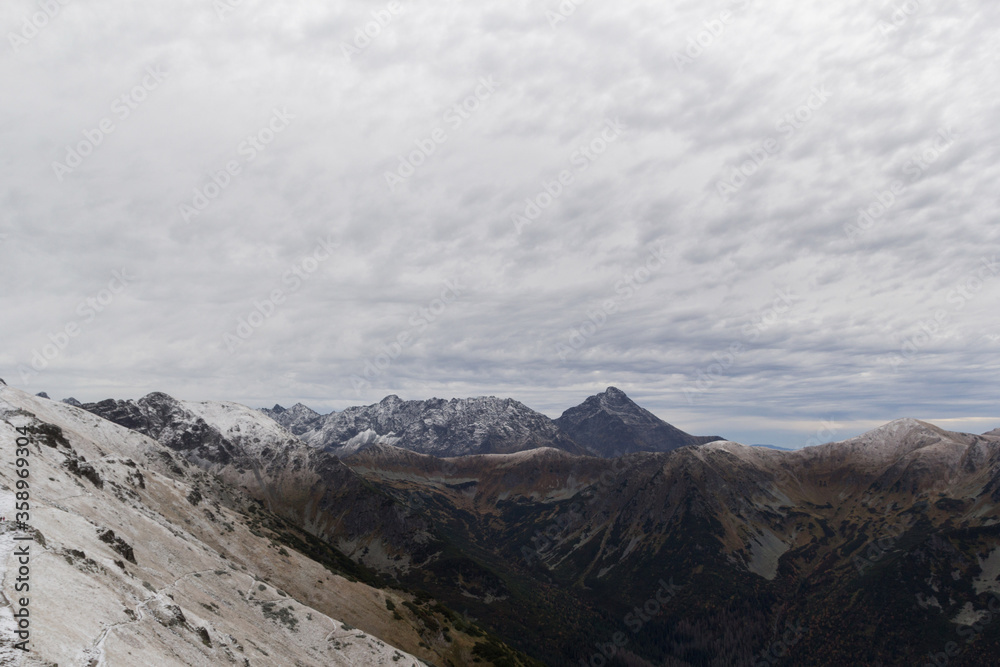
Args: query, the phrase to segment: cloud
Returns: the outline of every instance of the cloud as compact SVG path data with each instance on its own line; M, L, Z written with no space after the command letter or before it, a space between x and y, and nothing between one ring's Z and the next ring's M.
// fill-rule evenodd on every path
M385 3L238 3L221 19L209 1L140 8L115 0L68 4L33 31L29 25L39 6L29 0L11 0L0 11L8 49L0 63L8 92L0 102L0 278L4 282L1 373L13 385L86 400L163 390L190 398L227 399L258 405L300 401L329 410L395 393L408 397L507 394L553 415L613 383L659 415L690 430L789 444L805 441L827 417L864 425L903 416L985 420L995 416L997 275L971 283L982 260L1000 253L992 221L998 172L997 86L993 34L1000 9L984 0L918 7L900 15L891 2L808 5L790 2L582 4L562 21L551 21L557 2L407 3L392 13ZM49 359L43 353L122 267L137 278ZM412 340L360 396L351 378L407 331ZM653 247L669 248L671 260L626 298L618 289ZM276 289L287 298L232 352L225 339ZM520 234L511 219L568 170L574 178ZM294 288L288 274L326 238L337 248ZM897 180L906 185L859 236L848 230ZM571 355L558 352L610 299L617 306ZM748 340L781 289L794 292L795 304ZM746 347L704 390L690 390L735 342ZM432 321L421 315L454 279L467 288ZM421 163L392 191L386 181L404 160ZM594 143L609 120L627 128L613 142ZM951 128L957 139L928 161L939 131ZM941 310L948 322L924 342L919 332ZM71 151L88 153L70 173L56 173ZM725 199L718 187L740 170L743 182ZM181 210L201 193L207 205L186 220ZM150 67L167 72L164 81L142 91ZM292 116L279 133L270 125L276 111ZM115 128L90 147L104 119ZM482 81L493 78L496 91L483 97Z

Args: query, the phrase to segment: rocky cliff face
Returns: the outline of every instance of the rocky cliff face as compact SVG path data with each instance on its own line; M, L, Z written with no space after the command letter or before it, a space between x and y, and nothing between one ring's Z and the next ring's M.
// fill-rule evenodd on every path
M262 412L270 417L290 432L298 436L314 428L317 422L321 421L323 416L301 403L297 403L289 409L277 404L271 409L263 408Z
M348 456L365 446L377 443L394 445L411 451L443 457L496 453L509 453L549 446L575 454L587 454L585 450L561 432L549 418L512 399L484 397L466 399L405 401L392 394L375 405L350 408L323 416L299 435L310 444L341 456Z
M579 455L593 455L609 458L639 451L661 452L722 439L717 436L692 436L670 425L636 404L617 388L610 387L607 391L589 398L582 404L569 409L555 421L512 399L485 397L467 399L404 401L392 394L375 405L354 407L322 416L300 403L287 410L279 405L261 411L310 444L344 457L374 445L389 445L442 458L483 454L501 454L548 447Z
M670 425L636 404L623 391L610 386L605 392L590 397L581 404L566 411L554 422L560 429L575 441L597 455L608 458L636 452L667 452L684 446L695 445L723 439L717 436L692 436Z

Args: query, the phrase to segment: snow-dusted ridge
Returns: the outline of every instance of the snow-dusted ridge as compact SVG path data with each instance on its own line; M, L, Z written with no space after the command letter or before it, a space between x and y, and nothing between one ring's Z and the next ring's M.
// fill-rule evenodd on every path
M422 401L405 401L391 394L374 405L350 407L344 410L313 418L299 436L309 444L341 456L348 456L375 439L368 432L383 438L384 443L440 458L492 453L509 453L543 447L553 447L577 454L588 452L561 432L551 419L511 398L483 397L444 400L436 398ZM284 419L285 412L274 415L278 420ZM296 420L296 429L303 424Z
M357 596L358 608L385 609L378 592L329 574L324 568L294 552L282 553L249 530L240 517L224 507L197 505L188 482L166 475L168 451L157 442L69 405L35 397L0 385L0 452L14 451L17 426L56 425L61 431L60 437L37 437L30 456L31 526L36 536L31 545L31 653L0 654L3 665L56 664L84 667L276 664L327 665L418 665L423 663L373 636L354 629L318 609L332 593ZM7 547L10 526L0 527L0 587L8 604L0 599L0 646L10 646L10 602L24 595L13 590L16 563ZM264 421L250 427L235 416L245 414L238 407L200 406L201 414L234 419L232 426L251 439L271 429ZM13 466L0 465L0 507L7 506L15 480Z

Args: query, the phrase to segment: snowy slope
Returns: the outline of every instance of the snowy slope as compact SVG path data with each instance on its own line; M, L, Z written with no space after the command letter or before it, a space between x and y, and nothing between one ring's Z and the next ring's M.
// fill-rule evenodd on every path
M78 409L0 385L0 452L13 453L17 426L55 425L31 447L32 548L30 606L32 622L31 654L9 657L10 609L0 600L0 664L49 664L89 666L178 665L418 665L417 658L347 624L333 615L337 609L375 625L387 622L383 592L341 578L294 551L282 550L248 530L243 517L223 507L193 502L191 480L205 485L204 473L179 466L159 443ZM8 601L14 598L9 533L0 528L0 590ZM14 467L0 465L0 513L8 509ZM267 422L250 425L234 417L233 426L249 439L274 434ZM229 407L200 408L222 422L235 412ZM156 470L178 469L173 477Z
M241 446L245 453L255 456L260 456L262 450L269 447L276 448L295 447L299 442L297 438L275 421L261 412L240 404L231 402L200 402L178 401L179 405L220 432L225 438Z

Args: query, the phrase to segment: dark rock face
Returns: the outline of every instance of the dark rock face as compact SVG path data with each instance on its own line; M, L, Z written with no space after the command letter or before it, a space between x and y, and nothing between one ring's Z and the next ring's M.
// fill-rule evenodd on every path
M133 547L126 542L121 538L116 536L113 530L108 529L99 533L98 537L101 541L106 543L114 550L120 554L128 561L134 564L136 563Z
M300 436L310 430L323 419L322 415L302 404L298 403L287 409L278 404L270 409L260 409L263 413L269 416L290 432Z
M419 401L405 401L391 394L375 405L354 407L321 417L308 429L299 435L308 443L343 456L349 455L366 445L381 443L440 457L448 457L497 453L511 453L550 446L573 454L585 455L589 453L559 430L550 419L515 400L490 397L445 400L437 398Z
M608 458L636 452L666 452L685 446L702 444L723 439L717 436L693 436L670 425L636 404L623 391L611 386L605 392L590 397L578 406L566 410L554 423L571 438L595 454Z
M104 482L97 470L91 464L86 462L85 458L77 456L74 451L66 460L64 464L71 473L89 480L98 488L104 488Z
M213 429L200 418L185 410L179 401L163 393L154 392L136 401L108 399L97 403L81 405L82 408L117 424L144 434L187 457L224 465L233 460L222 435Z

